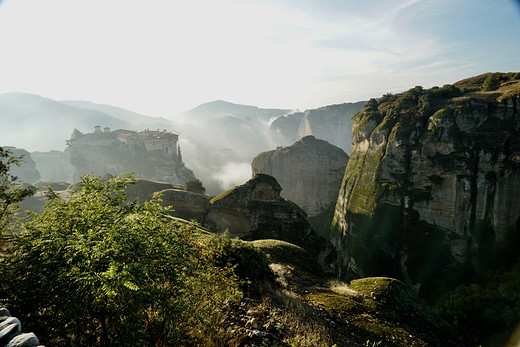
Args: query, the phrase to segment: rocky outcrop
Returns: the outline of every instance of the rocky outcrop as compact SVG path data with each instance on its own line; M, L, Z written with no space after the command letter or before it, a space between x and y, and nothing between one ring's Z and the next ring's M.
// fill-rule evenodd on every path
M188 191L181 185L164 182L159 182L140 179L135 184L127 188L126 191L129 199L137 199L142 202L150 200L157 195L161 196L160 205L171 208L169 214L175 217L187 220L194 220L202 224L208 211L207 206L210 200L210 196L203 194L196 193Z
M139 199L141 202L148 201L153 198L153 197L157 192L168 189L173 189L175 188L182 189L182 186L166 182L162 182L154 181L143 179L138 179L134 184L130 186L126 189L126 193L129 199Z
M280 147L275 150L264 152L255 157L251 164L253 176L258 173L263 173L275 177L283 190L281 196L294 202L304 210L309 217L314 217L336 202L339 191L349 157L343 150L323 140L319 140L310 134L288 147Z
M328 267L334 256L332 245L312 229L306 219L305 212L295 204L280 197L281 187L273 176L258 173L254 178L242 185L234 188L212 199L208 207L209 212L203 225L211 230L218 232L228 231L231 237L238 237L244 240L273 239L286 241L302 247L308 251L324 268Z
M286 116L282 116L273 121L269 130L269 135L275 144L288 145L307 135L313 135L317 138L322 139L344 150L345 152L350 153L351 149L350 132L351 134L351 117L362 109L365 101L332 105L290 114Z
M511 240L518 240L520 233L520 121L519 79L505 82L494 94L468 89L465 93L451 85L427 90L417 87L399 95L387 95L379 101L371 99L364 109L352 118L353 134L353 148L337 203L332 232L338 253L338 270L343 277L362 277L376 275L385 275L402 279L426 295L435 295L444 286L458 283L470 274L484 266L490 266L507 247L511 247Z
M22 157L21 161L19 166L13 165L11 171L12 175L16 176L21 181L29 184L33 184L41 178L39 172L36 167L35 163L31 157L30 153L23 149L13 147L5 146L4 149L11 151L13 156Z
M193 172L186 167L183 162L178 141L178 135L172 133L165 130L146 130L139 132L121 129L112 131L106 126L102 131L101 126L96 126L93 133L83 134L78 131L74 132L68 141L71 163L74 167L74 181L79 181L81 175L92 173L98 177L106 174L119 175L133 172L137 177L150 180L168 182L176 184L181 184L189 180L195 179Z
M70 158L70 152L67 148L65 151L34 152L31 153L31 157L34 161L38 170L40 173L42 180L49 181L58 181L73 182L74 168L71 163Z
M21 333L21 323L16 317L12 317L10 313L4 306L0 304L0 347L36 347L41 346L38 339L34 333Z
M165 206L169 206L173 209L169 212L172 216L184 219L189 221L194 220L202 224L208 212L207 207L211 198L210 196L203 194L191 192L184 189L177 188L175 189L168 189L162 190L156 193L161 195L161 204Z

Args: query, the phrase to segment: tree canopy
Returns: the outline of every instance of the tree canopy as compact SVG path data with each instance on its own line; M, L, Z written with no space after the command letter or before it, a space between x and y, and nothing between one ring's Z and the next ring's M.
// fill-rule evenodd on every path
M36 188L32 186L23 186L17 177L11 174L12 166L19 166L23 160L23 156L14 156L10 150L0 147L0 238L3 236L4 230L8 222L12 216L17 210L19 204L25 197L35 194Z
M215 266L214 254L204 247L195 225L180 223L166 216L167 208L161 207L157 199L141 204L136 201L128 201L124 189L136 181L132 174L103 181L92 176L85 176L68 199L64 199L49 189L47 195L48 201L41 214L36 215L17 232L10 234L8 253L0 258L0 296L6 298L10 308L27 315L22 318L26 327L35 331L42 341L51 345L104 346L123 345L141 345L164 346L175 345L185 340L195 325L201 332L215 316L224 300L236 298L239 293L237 279L231 268Z

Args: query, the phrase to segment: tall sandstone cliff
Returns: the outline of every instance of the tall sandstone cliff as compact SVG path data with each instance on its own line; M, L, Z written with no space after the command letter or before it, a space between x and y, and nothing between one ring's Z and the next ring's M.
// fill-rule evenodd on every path
M343 278L384 275L402 279L426 296L435 296L447 286L456 285L472 274L499 262L501 257L519 257L511 248L520 238L520 74L497 74L502 83L495 90L484 92L482 86L488 75L479 76L439 88L425 89L417 87L399 95L386 95L379 100L371 99L364 109L352 118L353 149L340 192L330 235L338 252L338 270Z
M312 109L279 117L272 122L269 131L269 135L274 143L282 145L288 145L305 136L312 135L319 139L322 139L344 150L345 152L350 153L351 149L350 133L351 127L350 121L352 116L363 108L365 101L353 103L348 103L326 106L316 109Z
M332 211L337 200L339 190L345 171L349 156L341 149L323 140L316 139L313 135L309 135L289 146L261 153L252 160L252 174L263 173L275 177L282 188L281 196L294 202L304 210L310 218L309 220L313 227L319 231L330 228L330 222L332 218ZM326 219L327 223L323 223Z

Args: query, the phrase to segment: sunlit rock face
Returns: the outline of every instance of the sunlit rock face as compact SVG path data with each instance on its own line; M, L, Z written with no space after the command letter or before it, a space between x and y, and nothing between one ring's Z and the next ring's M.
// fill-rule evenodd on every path
M245 240L274 239L286 241L302 247L308 251L327 270L328 266L333 260L335 255L331 244L313 230L307 221L305 212L294 203L280 197L281 187L273 176L258 173L254 178L242 185L234 188L212 199L208 207L209 212L205 219L204 226L211 230L218 232L228 231L231 237L237 237Z
M251 163L253 175L262 173L274 176L283 189L281 195L297 204L311 217L316 216L331 205L336 203L337 198L348 160L348 155L341 149L323 140L319 140L312 136L307 136L287 147L280 147L275 150L261 153Z
M9 150L12 154L12 156L21 157L20 165L11 165L11 173L18 178L18 180L26 183L33 184L41 178L39 171L37 170L35 162L33 161L29 152L23 149L15 148L16 147L5 146L4 149Z
M41 175L41 179L45 181L50 181L73 182L74 168L71 163L70 156L70 152L68 149L64 151L34 152L31 153L31 157L34 161L38 170Z
M445 286L458 283L471 273L493 263L496 255L502 253L519 235L520 197L520 101L518 95L509 95L500 89L493 95L473 90L466 94L452 86L427 90L417 87L403 94L385 96L379 101L371 100L364 109L352 118L353 148L338 199L331 233L338 253L338 270L342 277L355 277L385 275L403 279L426 295L434 295Z
M273 142L280 145L289 145L305 136L312 135L319 139L322 139L344 150L345 152L350 153L351 149L351 142L350 138L351 128L351 117L363 108L365 101L325 106L317 109L312 109L279 117L273 121L269 129L269 135Z
M91 173L100 176L107 174L120 175L128 173L134 173L136 177L150 180L181 184L189 180L195 179L193 172L186 167L183 162L178 141L178 135L172 133L165 130L146 130L139 132L121 129L112 131L107 127L96 126L94 132L86 134L75 133L68 142L71 163L74 167L74 181L78 181L81 175Z

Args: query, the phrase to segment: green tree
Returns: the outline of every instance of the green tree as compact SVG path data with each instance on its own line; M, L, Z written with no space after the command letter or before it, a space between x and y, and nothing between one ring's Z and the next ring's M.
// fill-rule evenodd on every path
M238 296L238 281L230 268L215 267L211 253L205 250L193 224L182 224L166 216L167 209L160 206L157 199L142 204L127 200L124 189L136 181L131 174L105 181L89 176L83 177L75 192L66 200L49 190L47 203L42 213L37 215L18 232L13 234L8 252L0 261L0 293L9 299L8 306L27 315L20 315L26 327L36 332L39 337L48 337L50 345L103 346L143 345L158 346L176 345L188 338L194 326L199 330L216 320L215 315L224 300Z
M482 85L482 90L485 91L492 91L498 89L498 88L500 85L500 76L496 74L491 74L485 79Z
M82 137L84 134L76 128L75 127L71 135L71 139L76 139Z
M184 183L185 190L196 193L203 194L207 191L206 190L201 181L197 179L193 179L195 180L189 180Z
M0 238L3 236L5 228L10 219L17 210L18 210L19 204L23 199L34 194L37 189L33 186L22 186L17 177L11 174L12 165L19 166L23 160L23 156L14 156L11 151L0 147Z

